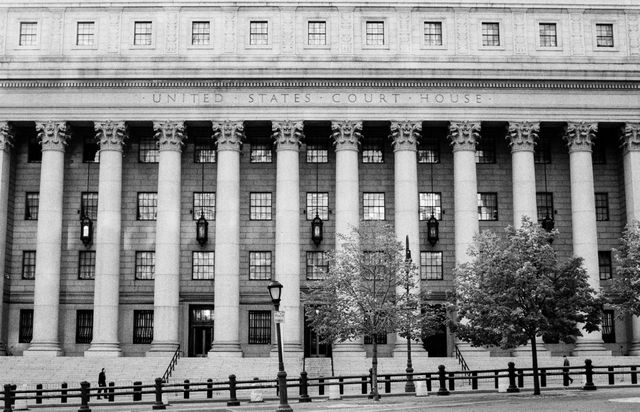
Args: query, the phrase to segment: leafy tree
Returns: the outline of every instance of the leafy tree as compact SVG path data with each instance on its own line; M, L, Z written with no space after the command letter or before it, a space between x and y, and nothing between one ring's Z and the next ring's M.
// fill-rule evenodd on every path
M612 296L612 303L614 307L624 313L640 316L640 224L637 220L625 227L621 240L621 244L620 248L614 250L614 255L616 266L615 274L610 292Z
M589 332L597 330L601 319L601 301L589 284L587 274L582 265L582 259L574 257L561 264L550 242L556 231L549 233L525 217L520 228L506 227L503 237L487 230L476 236L474 245L470 250L473 261L458 266L455 270L456 303L458 312L455 328L459 338L476 346L492 345L507 349L531 343L534 377L534 394L540 395L537 361L536 336L554 336L567 343L575 342L575 336L581 336L580 324Z

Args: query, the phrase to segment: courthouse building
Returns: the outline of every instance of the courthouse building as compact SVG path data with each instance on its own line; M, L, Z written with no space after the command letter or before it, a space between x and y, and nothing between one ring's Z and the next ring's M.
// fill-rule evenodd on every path
M168 355L179 347L184 356L269 356L276 335L267 284L276 279L283 283L284 350L310 357L330 355L305 322L301 291L320 279L326 251L336 247L336 236L363 221L383 221L393 225L399 241L407 237L431 304L443 303L453 288L453 266L468 260L467 249L477 231L518 225L523 214L560 230L553 246L562 258L581 256L593 287L606 290L614 272L612 254L627 223L640 217L640 4L635 0L594 1L504 0L494 7L487 1L196 1L4 0L0 6L0 227L1 351L15 355L116 356ZM640 320L619 317L606 306L603 331L584 335L569 349L577 353L640 354ZM444 330L423 342L429 356L451 356L456 338ZM403 341L392 334L377 337L386 356L403 349ZM333 346L334 353L367 351L371 337ZM322 222L322 238L312 237L312 222L317 216ZM438 239L426 232L431 216L438 222ZM207 237L196 235L197 221L208 224Z

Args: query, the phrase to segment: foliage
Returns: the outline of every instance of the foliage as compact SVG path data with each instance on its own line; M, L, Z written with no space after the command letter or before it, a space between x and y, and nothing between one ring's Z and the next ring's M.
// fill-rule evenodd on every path
M612 297L612 305L622 312L638 316L640 316L640 224L637 220L625 227L621 240L621 244L620 248L614 250L614 254L616 269L613 278L612 286L610 290Z

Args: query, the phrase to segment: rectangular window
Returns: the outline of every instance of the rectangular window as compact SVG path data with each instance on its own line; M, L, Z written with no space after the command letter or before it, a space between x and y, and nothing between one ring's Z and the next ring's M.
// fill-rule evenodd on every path
M37 31L37 22L20 22L20 27L19 46L35 46L38 44Z
M271 311L249 311L249 323L248 344L271 344Z
M478 219L481 221L498 221L498 212L497 193L478 193Z
M210 251L202 252L198 251L194 251L192 254L192 280L207 280L214 279L215 268L214 264L215 264L214 252Z
M193 195L193 220L198 220L202 214L209 221L215 220L215 212L216 194L212 192L195 192Z
M31 136L28 140L28 163L40 163L42 159L42 153L40 145L39 140L36 136Z
M192 45L210 45L210 22L206 21L192 21Z
M475 153L476 163L481 164L491 164L496 163L496 145L494 136L490 134L480 137L477 144Z
M363 144L362 149L362 163L384 163L383 150L382 144L374 143L369 143L367 144Z
M328 163L328 150L324 145L319 145L309 144L306 148L306 163Z
M308 45L326 45L326 21L308 21Z
M267 144L252 144L250 154L250 163L272 163L272 153L271 146Z
M434 164L440 162L440 147L438 140L434 138L425 138L419 143L417 152L418 158L418 163L429 163Z
M35 279L36 259L36 251L23 251L22 266L22 279Z
M500 46L500 36L499 23L491 22L486 23L482 22L482 45L486 47L493 47Z
M363 193L363 220L385 220L385 206L384 193Z
M88 344L92 342L93 336L93 310L78 310L76 313L76 344Z
M387 344L387 334L385 333L380 333L375 335L375 339L377 344L383 344L381 345ZM364 338L364 344L373 344L373 341L371 336L369 335L365 335Z
M250 21L250 32L249 45L269 45L268 32L268 21Z
M600 280L607 280L612 278L612 260L610 251L598 251L598 256L599 274Z
M443 280L443 252L439 251L437 252L420 252L420 275L422 280Z
M608 193L595 193L596 221L608 221L609 219Z
M83 163L99 163L99 145L96 140L92 137L85 137L83 147Z
M139 157L138 159L140 163L158 163L159 159L159 149L156 140L152 137L145 137L140 140L139 145Z
M137 220L156 220L157 212L157 193L149 192L138 193L137 200Z
M424 22L424 42L426 46L443 46L442 26L442 22Z
M604 343L616 343L615 332L615 319L613 310L603 310L602 325L602 338Z
M326 253L322 251L306 251L306 276L307 280L323 280L328 270L328 263L326 259Z
M152 22L148 21L135 21L134 24L134 40L133 44L137 46L152 46Z
M272 194L269 192L251 192L250 195L250 220L272 220Z
M32 339L33 329L33 309L21 309L19 315L19 334L18 343L30 343Z
M603 141L599 139L596 139L592 146L592 164L596 165L599 164L606 164L606 147Z
M613 24L596 24L596 43L597 47L605 47L610 48L614 47L614 43Z
M79 251L79 265L78 278L85 280L95 279L95 271L96 251Z
M538 164L551 164L551 151L549 139L544 137L540 137L534 149L534 162Z
M25 220L38 220L39 210L39 192L27 192L25 199Z
M311 220L315 218L316 214L324 221L328 220L329 216L329 210L328 193L324 193L308 192L306 200L306 219Z
M384 37L384 21L366 21L366 45L381 46L385 44Z
M441 193L420 192L419 195L419 213L421 221L426 221L433 215L437 220L441 220Z
M554 217L553 194L549 192L537 192L536 195L537 217L538 222L542 222L547 216L554 220Z
M98 192L82 192L81 195L81 204L80 217L85 216L91 218L94 222L97 220L98 202Z
M93 46L95 43L95 22L77 22L77 27L76 46Z
M153 280L155 271L155 252L151 251L135 251L135 280Z
M153 340L153 332L154 314L153 310L134 310L133 340L133 344L150 344Z
M271 252L249 252L249 271L250 269L249 278L251 280L270 280L272 276L272 261Z
M214 143L211 141L196 141L194 148L194 163L216 163L216 151Z
M557 38L557 29L555 23L540 23L539 25L540 47L558 47Z

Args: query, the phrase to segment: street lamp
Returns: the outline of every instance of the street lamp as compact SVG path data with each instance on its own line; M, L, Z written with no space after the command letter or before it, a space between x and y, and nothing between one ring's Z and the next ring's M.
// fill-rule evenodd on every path
M280 323L276 322L279 369L277 376L278 377L279 397L280 403L276 411L277 412L293 412L292 408L288 405L287 386L286 377L288 377L284 368L282 348L281 332ZM271 281L267 287L276 312L278 313L281 299L281 293L283 286L279 281Z
M315 218L312 221L312 239L315 245L318 246L321 242L323 238L323 222L322 220L316 212Z
M412 375L414 371L412 367L411 350L411 328L408 324L407 335L407 369L406 367L407 378L405 386L405 392L415 392L415 386ZM407 234L406 239L405 266L407 278L406 287L407 298L409 298L410 288L409 281L409 277L412 263L411 252L409 248L409 239Z
M81 240L85 246L89 246L92 242L93 238L93 223L91 219L85 214L81 218L81 237L80 235Z

